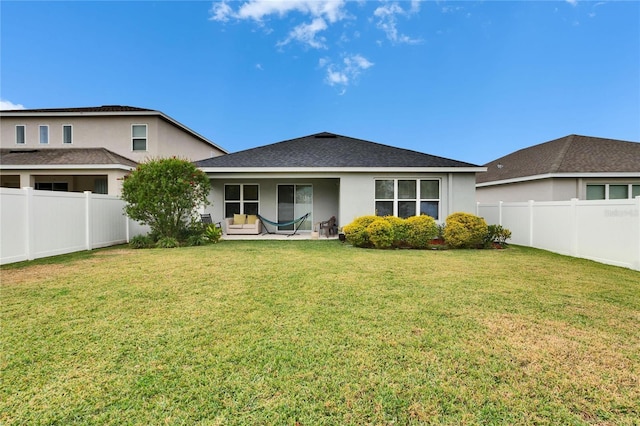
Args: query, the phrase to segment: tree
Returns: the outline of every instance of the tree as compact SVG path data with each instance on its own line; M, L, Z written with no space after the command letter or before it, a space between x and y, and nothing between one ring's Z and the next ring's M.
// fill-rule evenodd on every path
M155 159L139 164L135 170L124 178L121 197L126 202L125 211L129 217L151 227L152 234L159 238L172 238L179 239L180 235L189 228L189 224L196 219L196 209L209 204L207 197L210 191L210 182L205 173L198 169L187 160L174 157L168 158Z

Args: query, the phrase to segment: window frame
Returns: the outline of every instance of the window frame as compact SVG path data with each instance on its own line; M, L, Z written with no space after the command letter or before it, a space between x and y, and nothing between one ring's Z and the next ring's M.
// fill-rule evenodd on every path
M399 203L410 203L413 201L415 204L413 216L418 216L422 214L421 209L423 202L437 203L437 217L433 217L438 222L442 214L441 210L442 206L442 178L428 178L418 177L414 178L400 177L392 178L374 178L374 186L380 181L393 181L393 198L378 198L374 188L374 209L375 215L379 215L377 206L379 202L392 203L392 215L398 217L401 209ZM399 181L415 181L415 197L411 198L400 198L399 189ZM433 181L438 183L438 198L427 197L422 194L421 183L424 181Z
M15 144L18 145L26 145L26 125L22 124L18 124L16 125L15 126ZM22 142L19 141L18 128L22 128Z
M135 123L131 125L131 152L148 152L149 139L148 135L149 133L148 128L148 124L144 123ZM145 136L143 137L138 136L134 135L134 127L144 127L145 131ZM136 141L140 141L144 140L145 145L144 149L136 149L135 145Z
M69 124L63 124L62 127L62 144L65 145L69 145L73 144L73 125ZM65 139L65 128L69 128L69 135L70 137L68 143Z
M585 190L584 194L585 200L590 201L606 200L625 199L633 199L635 198L633 194L635 188L640 187L640 183L604 183L594 182L585 184ZM619 186L623 186L627 187L627 198L611 198L611 194L610 189L612 186L615 187ZM589 187L604 187L604 198L589 198Z
M260 211L260 185L256 183L225 183L223 189L223 215L227 218L234 216L227 216L227 206L231 204L239 204L239 214L245 214L245 204L257 204L257 213L261 212ZM244 195L245 192L244 189L245 186L255 186L257 190L257 200L249 199L245 200ZM239 200L227 199L227 186L239 186Z
M49 125L39 125L38 130L38 136L39 144L42 145L49 145L50 137ZM43 141L43 135L42 131L46 128L46 141Z

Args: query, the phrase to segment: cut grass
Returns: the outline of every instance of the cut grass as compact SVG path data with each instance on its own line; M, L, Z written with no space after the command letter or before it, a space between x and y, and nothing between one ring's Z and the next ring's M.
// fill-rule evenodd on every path
M332 241L234 241L206 247L142 250L114 249L2 268L0 424L306 424L637 424L640 413L640 273L532 249L439 251L381 251L357 249Z

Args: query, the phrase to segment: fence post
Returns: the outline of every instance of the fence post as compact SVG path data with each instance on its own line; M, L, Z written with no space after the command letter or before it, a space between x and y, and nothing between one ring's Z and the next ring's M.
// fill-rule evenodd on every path
M35 260L35 238L34 225L35 215L33 203L33 197L34 195L32 187L24 187L23 190L25 191L26 225L26 252L27 260Z
M92 234L91 211L91 191L84 191L85 199L85 246L86 250L92 250L92 237L91 232Z
M529 216L529 246L533 248L534 226L534 200L529 200L528 202Z
M579 250L578 243L578 223L577 216L578 214L577 210L577 206L578 198L571 198L571 221L572 219L571 228L571 256L578 257Z
M476 216L480 216L479 212L480 206L480 202L476 202L476 213L475 211Z
M635 269L639 271L640 271L640 196L636 196L635 198L635 202L637 222L637 253Z
M499 208L499 225L502 226L503 222L503 201L499 201L498 210Z

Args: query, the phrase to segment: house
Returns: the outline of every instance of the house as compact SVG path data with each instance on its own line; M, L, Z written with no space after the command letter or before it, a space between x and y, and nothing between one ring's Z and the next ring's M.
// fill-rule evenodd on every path
M640 143L611 139L574 135L561 138L520 150L486 164L487 172L477 175L476 184L476 194L478 202L492 202L503 201L512 202L533 200L538 201L567 201L574 198L585 200L633 198L640 195Z
M115 195L120 194L121 184L120 179L134 169L138 163L151 158L175 156L192 160L218 156L228 152L206 138L159 111L128 106L107 105L96 107L13 110L0 112L0 186L13 188L32 187L36 189L80 192L85 191Z
M312 230L320 222L336 216L338 226L344 226L360 215L392 215L403 217L427 214L442 222L450 213L460 211L475 213L475 174L486 169L476 165L326 132L284 141L196 162L197 166L207 173L211 180L212 187L210 198L213 204L207 208L216 222L239 214L259 214L271 221L281 223L288 222L310 213L309 220L302 224L301 230ZM279 231L290 231L294 225L278 226Z

